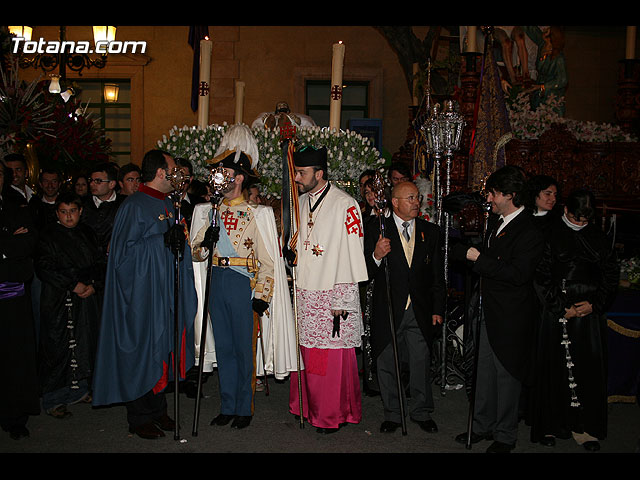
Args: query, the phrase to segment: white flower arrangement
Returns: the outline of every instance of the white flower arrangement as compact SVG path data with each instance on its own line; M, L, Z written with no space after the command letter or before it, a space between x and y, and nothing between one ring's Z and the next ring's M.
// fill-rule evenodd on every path
M557 98L552 93L545 103L532 110L529 98L526 94L519 94L513 102L507 102L507 109L512 130L515 138L522 140L533 140L538 138L554 124L562 124L575 136L578 141L587 142L634 142L638 140L624 131L618 126L605 123L599 123L588 121L579 121L566 118L557 113L559 106L565 102L564 97Z
M385 161L377 149L373 147L369 139L353 131L330 131L326 128L313 126L299 128L296 133L296 146L326 147L328 154L328 177L353 196L357 195L359 187L358 182L359 175L366 169L376 169L382 166ZM196 179L204 180L208 173L206 161L214 156L221 139L230 125L225 123L221 125L211 125L203 129L185 126L181 128L173 127L167 136L158 141L158 147L173 156L180 156L192 162ZM282 190L282 168L283 154L281 146L279 131L255 126L252 130L257 142L260 156L257 168L263 193L267 197L281 198Z
M631 283L631 284L640 285L640 257L636 257L638 256L625 259L621 260L620 265L621 276L621 280L625 280Z

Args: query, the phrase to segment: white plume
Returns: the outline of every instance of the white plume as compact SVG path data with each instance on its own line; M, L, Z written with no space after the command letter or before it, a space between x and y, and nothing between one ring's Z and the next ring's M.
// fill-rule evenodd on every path
M251 160L251 168L255 169L259 160L259 152L257 142L250 128L244 124L233 124L227 131L222 138L215 155L216 157L226 151L231 151L235 150L236 154L234 161L237 162L240 156L240 152L244 152Z

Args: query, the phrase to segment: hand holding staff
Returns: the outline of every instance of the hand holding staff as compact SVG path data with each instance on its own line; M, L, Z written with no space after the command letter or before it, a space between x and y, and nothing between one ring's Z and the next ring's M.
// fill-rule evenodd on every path
M218 207L223 195L223 193L234 180L224 168L220 166L211 170L208 180L212 193L210 200L212 204L212 211L211 224L206 233L202 246L207 248L209 253L207 257L207 271L205 283L205 290L203 310L201 325L201 332L196 399L192 436L197 436L200 407L206 340L208 312L212 266L211 258L219 237L219 233L220 227L219 222Z
M174 414L175 418L174 439L179 441L179 367L180 363L179 359L180 351L179 318L179 301L180 279L179 263L183 255L186 238L185 227L181 222L180 216L181 200L184 188L188 179L180 167L175 167L167 174L167 178L171 183L173 191L170 195L174 205L175 216L174 216L175 224L170 228L165 237L169 247L173 253L175 258L174 265L174 353L173 357L174 373Z
M389 266L387 254L391 247L383 240L386 238L384 220L386 207L385 186L385 182L380 172L376 172L373 179L373 186L375 198L375 206L380 224L381 239L377 242L383 247L384 254L381 258L384 266L385 272L388 312L390 324L397 387L400 406L400 411L402 430L403 435L407 434L406 420L404 404L404 390L402 386L400 372L400 367L396 334L396 327L393 312L391 296Z

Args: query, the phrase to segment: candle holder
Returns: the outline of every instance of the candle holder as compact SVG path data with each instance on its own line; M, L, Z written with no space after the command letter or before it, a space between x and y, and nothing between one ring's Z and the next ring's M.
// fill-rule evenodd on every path
M436 185L434 189L436 204L436 222L440 227L444 226L444 270L445 286L448 296L449 278L449 267L448 263L449 243L450 213L442 211L443 196L449 195L451 182L451 165L454 152L459 149L465 122L464 117L460 114L457 102L449 100L444 102L443 109L438 103L432 107L430 116L422 127L427 147L427 152L434 156L434 181ZM445 312L443 323L441 366L441 391L443 395L447 386L446 363L448 320L448 310L445 303ZM443 195L441 176L441 164L443 155L446 159L446 165L445 190Z

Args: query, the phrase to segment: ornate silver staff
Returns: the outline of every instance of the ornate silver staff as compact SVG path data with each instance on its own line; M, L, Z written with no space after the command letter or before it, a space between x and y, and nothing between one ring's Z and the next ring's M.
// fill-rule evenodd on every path
M230 184L235 181L224 167L220 166L210 170L207 181L212 191L212 195L210 199L212 206L212 211L211 224L207 232L211 231L212 235L205 234L205 240L211 243L202 245L208 249L209 253L207 257L207 270L205 282L205 292L203 302L199 359L198 370L198 376L192 436L197 436L199 417L206 342L206 338L208 322L210 289L212 268L212 258L216 243L215 232L219 228L218 215L218 209L224 193Z
M407 435L406 421L404 403L404 391L401 380L395 320L394 318L391 298L390 275L389 270L388 257L385 255L382 260L385 273L387 300L391 337L397 388L400 408L401 423L403 435ZM383 176L378 170L374 175L373 180L373 188L375 200L375 206L379 220L380 232L383 238L386 238L385 225L384 221L387 200L385 194L385 189L386 185Z
M439 226L444 226L444 272L445 284L448 293L449 281L448 263L449 243L450 213L445 211L443 220L442 209L443 197L440 168L442 155L446 156L446 187L444 197L450 194L452 154L459 148L464 127L466 123L459 111L458 105L455 101L449 100L444 103L444 109L440 112L440 105L434 104L430 117L422 127L427 142L427 152L433 154L435 160L434 164L435 171L434 178L437 182L436 195L436 203L437 207L436 220ZM444 396L447 385L446 374L446 341L448 326L448 312L447 307L445 303L445 314L443 324L441 370L441 392Z
M174 260L174 356L173 360L174 368L174 415L175 419L174 436L175 441L180 439L179 428L179 352L180 345L179 324L179 302L180 276L179 265L183 252L173 248ZM180 167L176 167L167 172L167 179L171 183L173 190L170 197L174 206L174 218L175 226L180 226L180 211L182 198L184 190L189 178Z

